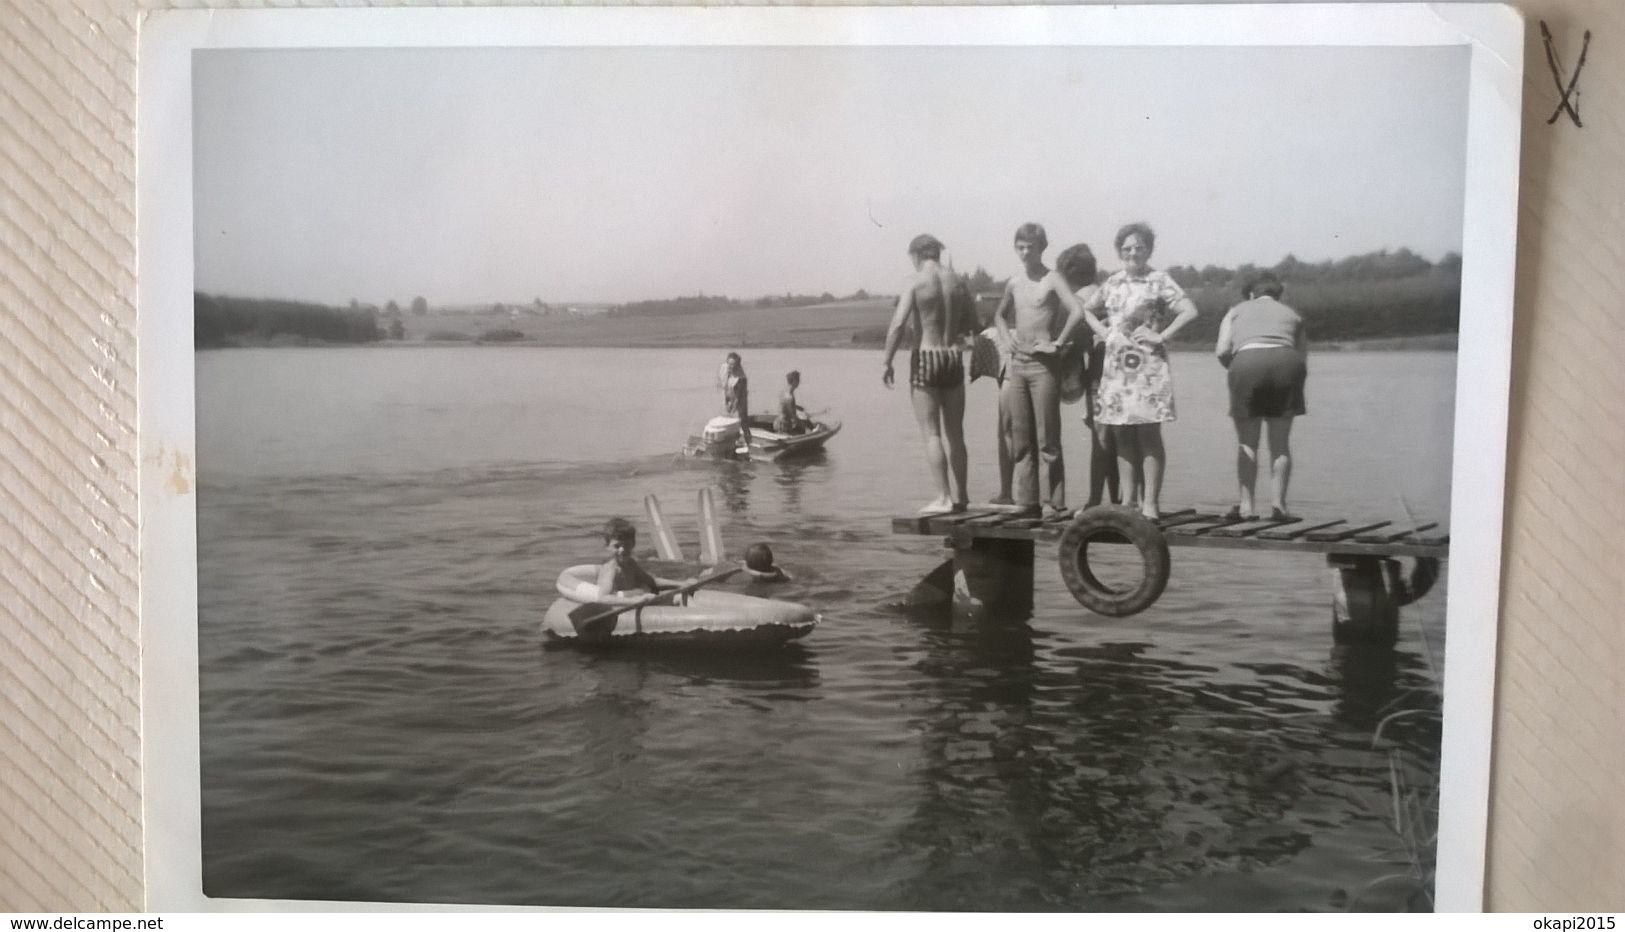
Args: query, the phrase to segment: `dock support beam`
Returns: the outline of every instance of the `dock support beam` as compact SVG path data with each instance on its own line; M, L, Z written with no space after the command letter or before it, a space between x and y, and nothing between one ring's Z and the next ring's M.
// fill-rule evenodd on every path
M954 566L953 610L956 618L977 619L991 615L1026 618L1032 614L1035 545L1033 541L984 538L973 540L967 545L954 547L952 559Z
M1328 556L1332 588L1333 637L1336 643L1359 643L1392 645L1398 640L1399 606L1410 600L1404 594L1405 581L1398 561L1382 557L1335 555Z
M960 544L950 543L945 560L921 581L910 594L906 603L910 608L939 610L951 607L953 618L961 621L995 617L1029 618L1032 612L1035 543L1029 540L979 538Z
M934 601L951 606L956 620L975 620L990 617L1032 617L1032 579L1033 541L1008 541L994 537L979 537L963 544L951 544L947 560L916 587L911 602Z

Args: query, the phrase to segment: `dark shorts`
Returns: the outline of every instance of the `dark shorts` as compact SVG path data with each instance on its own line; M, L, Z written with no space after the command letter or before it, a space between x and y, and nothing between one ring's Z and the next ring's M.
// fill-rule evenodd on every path
M913 352L910 363L910 385L918 388L931 389L949 388L963 385L965 380L961 350L946 348L942 349L920 349Z
M1230 416L1234 418L1272 418L1302 415L1306 413L1304 390L1306 379L1306 363L1303 355L1293 348L1283 346L1251 348L1236 352L1228 370L1228 381L1230 393Z

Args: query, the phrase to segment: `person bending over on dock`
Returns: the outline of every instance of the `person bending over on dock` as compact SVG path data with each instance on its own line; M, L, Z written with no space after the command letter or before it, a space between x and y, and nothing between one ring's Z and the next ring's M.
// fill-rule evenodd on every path
M1084 408L1083 421L1091 433L1089 492L1086 507L1098 507L1107 497L1112 504L1120 503L1120 478L1115 443L1110 429L1096 422L1094 415L1095 396L1100 382L1105 345L1103 340L1090 338L1085 367ZM1087 304L1099 289L1096 280L1098 271L1095 258L1087 245L1079 243L1064 250L1056 257L1056 269L1066 281L1081 304Z
M1040 517L1046 508L1054 514L1065 509L1065 483L1060 421L1061 357L1081 320L1104 331L1104 327L1089 317L1063 277L1043 264L1042 255L1048 244L1043 226L1030 222L1016 229L1013 246L1024 268L1008 282L994 317L995 325L1011 344L1011 356L1000 399L1009 426L1016 506L1024 517Z
M740 424L740 434L737 452L748 452L751 437L748 414L748 380L742 365L742 360L738 352L729 352L718 374L718 383L724 393L725 413L737 416Z
M906 330L913 336L909 378L912 405L923 437L928 463L938 495L919 511L922 516L966 510L968 499L966 489L967 455L963 437L965 377L959 338L974 328L974 309L958 306L955 274L940 264L941 242L927 233L912 239L907 250L916 271L903 288L887 332L882 380L888 390L894 383L893 360Z
M639 565L633 555L636 542L636 531L634 526L624 518L614 517L606 523L603 532L605 546L610 555L609 560L600 567L597 584L600 601L611 604L634 601L681 584L668 580L658 580Z
M779 396L779 412L774 422L774 430L779 433L793 435L805 433L810 427L811 423L806 411L798 403L795 395L800 383L800 374L798 370L790 370L786 376L786 387Z
M1155 232L1145 223L1131 223L1120 228L1113 241L1124 267L1111 275L1085 307L1094 316L1103 316L1108 324L1101 380L1096 393L1094 420L1112 427L1121 467L1133 476L1129 500L1138 500L1142 515L1152 519L1160 518L1160 497L1166 460L1161 424L1175 420L1174 389L1166 342L1199 314L1195 305L1169 274L1149 267L1148 261L1154 249Z
M1273 273L1263 272L1243 286L1244 301L1230 309L1220 324L1215 350L1220 362L1227 368L1231 413L1238 441L1236 464L1240 500L1230 513L1232 517L1255 516L1255 488L1261 427L1266 427L1271 460L1272 520L1290 520L1286 501L1291 472L1290 433L1294 417L1307 413L1304 396L1307 342L1300 314L1279 301L1284 286Z

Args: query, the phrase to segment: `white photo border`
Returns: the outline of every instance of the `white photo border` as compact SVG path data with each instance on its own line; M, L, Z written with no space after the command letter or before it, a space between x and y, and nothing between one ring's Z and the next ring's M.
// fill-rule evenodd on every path
M142 23L139 76L139 316L138 335L143 787L146 908L165 911L358 910L423 909L412 904L344 904L208 898L202 892L198 687L193 319L192 52L202 49L597 46L1058 46L1468 46L1470 58L1461 306L1456 383L1444 707L1436 895L1440 911L1482 910L1509 399L1524 26L1514 8L1500 4L1340 4L1143 6L855 7L639 7L463 9L200 10L147 13Z

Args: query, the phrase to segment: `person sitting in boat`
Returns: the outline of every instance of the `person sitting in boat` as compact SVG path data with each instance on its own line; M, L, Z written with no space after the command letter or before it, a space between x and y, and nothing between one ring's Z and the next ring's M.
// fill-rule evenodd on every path
M751 583L777 583L790 581L791 577L774 563L774 556L770 546L765 543L758 542L749 546L745 553L745 571Z
M633 555L637 537L635 527L624 518L614 517L607 522L603 531L604 544L611 557L599 570L597 585L600 601L610 604L635 601L681 584L674 581L658 579L642 568Z
M786 387L779 397L779 412L774 421L774 430L780 434L797 435L804 433L811 428L811 421L805 409L798 404L795 394L800 384L800 374L798 370L790 370L786 376Z
M725 413L738 417L740 428L739 449L748 449L751 439L749 422L748 383L740 355L736 352L729 352L718 376L719 387L723 389L724 395Z

